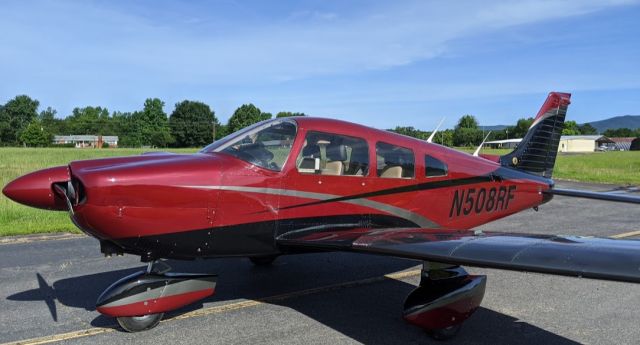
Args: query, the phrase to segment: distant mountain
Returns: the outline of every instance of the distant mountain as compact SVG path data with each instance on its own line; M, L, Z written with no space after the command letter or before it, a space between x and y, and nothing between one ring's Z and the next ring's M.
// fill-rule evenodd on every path
M484 126L480 125L479 128L484 130L487 131L498 131L503 130L510 126L504 125L498 125Z
M602 120L598 121L590 122L588 123L598 130L598 133L602 133L608 129L613 129L626 128L633 129L640 128L640 115L626 115L622 116L617 116ZM486 131L498 131L503 130L509 126L505 125L501 125L483 126L481 124L480 128Z
M589 124L597 129L599 133L602 133L608 129L613 129L626 128L633 129L640 128L640 115L625 115L623 116L618 116L609 118L604 120L589 122Z

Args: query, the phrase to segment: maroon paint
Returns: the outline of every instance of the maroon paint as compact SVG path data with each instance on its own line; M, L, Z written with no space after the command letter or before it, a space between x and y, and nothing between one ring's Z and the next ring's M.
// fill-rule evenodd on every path
M403 318L410 323L428 330L434 330L443 329L460 324L470 317L477 309L483 299L485 290L484 285L480 288L475 289L472 295L461 298L441 307L433 309L429 309L428 303L422 310L414 311L409 314L405 314ZM475 276L469 275L459 284L464 286L464 282L469 282L473 280L484 279L484 276ZM453 294L457 291L454 290L449 293Z
M22 176L14 180L5 186L3 190L3 194L14 201L33 207L51 210L67 210L67 205L63 198L56 195L51 184L58 182L65 182L69 180L68 166L59 166L36 171Z

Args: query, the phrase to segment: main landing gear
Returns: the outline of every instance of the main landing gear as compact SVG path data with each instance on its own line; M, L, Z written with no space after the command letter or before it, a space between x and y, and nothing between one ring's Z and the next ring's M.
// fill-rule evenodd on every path
M422 270L420 286L410 293L405 302L403 316L406 321L422 328L434 339L443 340L453 338L459 331L463 322L473 314L479 306L483 298L486 285L486 275L479 276L469 275L462 267L425 262Z
M130 332L136 332L151 329L159 323L164 313L184 306L214 294L217 276L208 274L168 273L170 267L162 262L150 262L146 271L140 271L119 280L106 289L98 299L96 309L101 313L108 316L116 317L118 322L123 329Z
M122 328L130 332L144 331L155 327L160 321L164 313L174 310L214 294L217 276L208 274L169 273L170 267L162 262L151 262L146 271L139 271L118 281L105 290L97 300L97 311L105 315L115 317ZM435 339L442 340L454 337L458 332L462 323L474 313L482 301L486 285L486 276L469 275L462 267L425 262L422 271L420 286L410 293L405 301L403 316L406 321L422 328ZM265 264L271 263L275 257L258 257Z

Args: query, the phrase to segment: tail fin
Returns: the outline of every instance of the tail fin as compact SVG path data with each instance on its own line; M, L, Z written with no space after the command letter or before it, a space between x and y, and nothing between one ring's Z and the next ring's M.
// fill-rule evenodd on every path
M512 152L506 155L500 157L500 163L504 166L512 167L516 169L549 178L551 177L557 154L558 147L568 106L570 103L571 94L567 93L551 92L547 98L528 131L516 149Z

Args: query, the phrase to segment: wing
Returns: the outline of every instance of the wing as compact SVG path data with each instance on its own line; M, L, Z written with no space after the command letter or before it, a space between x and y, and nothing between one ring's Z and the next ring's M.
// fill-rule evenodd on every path
M629 282L640 282L640 241L590 237L564 236L450 230L417 228L383 229L347 228L319 230L315 229L294 231L279 236L277 240L279 245L293 250L310 249L350 251L394 256L450 264L535 272Z

